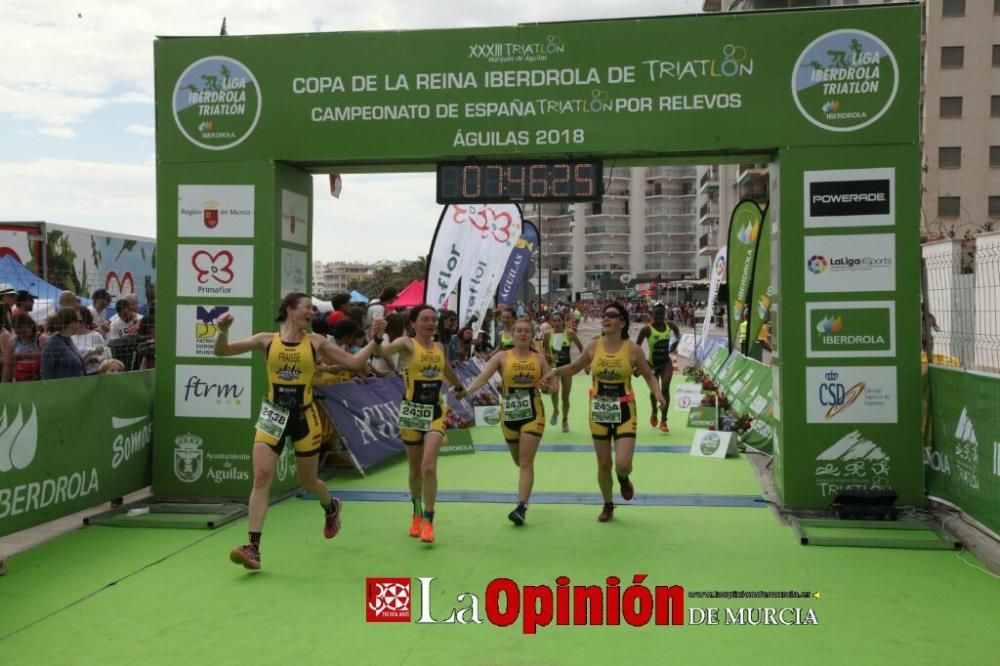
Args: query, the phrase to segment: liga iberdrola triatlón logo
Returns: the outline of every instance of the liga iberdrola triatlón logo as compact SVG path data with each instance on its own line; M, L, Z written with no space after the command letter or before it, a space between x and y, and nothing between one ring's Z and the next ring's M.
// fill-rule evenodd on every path
M798 108L805 118L818 127L834 132L848 132L857 130L872 124L887 111L894 101L899 83L899 69L893 53L881 39L865 31L850 29L843 29L826 33L816 39L803 50L795 64L791 84L793 98Z
M262 102L259 84L248 68L237 60L221 56L213 56L200 59L189 66L178 79L173 94L173 112L178 129L193 144L209 150L224 150L240 144L252 133L260 117Z

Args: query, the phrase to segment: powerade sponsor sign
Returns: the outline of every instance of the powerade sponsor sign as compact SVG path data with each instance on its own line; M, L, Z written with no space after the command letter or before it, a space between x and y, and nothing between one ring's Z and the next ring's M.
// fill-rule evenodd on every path
M899 83L899 70L894 54L880 38L865 31L850 29L829 32L813 40L800 54L792 70L792 95L798 109L809 122L823 129L836 132L851 132L872 124L890 108L895 98Z
M850 301L846 302L818 302L806 303L806 356L810 358L855 357L885 357L890 358L895 356L895 303L891 301Z
M805 292L812 293L894 291L896 260L894 234L866 234L845 236L808 236L804 238L804 274Z
M807 423L825 424L898 423L897 389L897 375L895 367L821 367L806 367L806 401Z
M831 228L855 226L890 226L894 224L894 168L874 169L808 171L804 173L805 212L803 225L807 228Z

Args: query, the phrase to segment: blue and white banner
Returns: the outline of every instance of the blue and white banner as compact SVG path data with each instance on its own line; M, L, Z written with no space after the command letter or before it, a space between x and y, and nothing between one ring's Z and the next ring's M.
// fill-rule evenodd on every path
M499 305L513 306L517 300L517 292L523 281L535 247L539 245L539 234L535 225L524 220L521 237L516 243L513 251L502 274L497 294L497 301Z
M403 381L398 377L368 379L362 383L351 381L333 385L314 386L314 393L332 419L336 429L362 469L369 469L388 459L404 453L404 446L400 436L399 423L399 410L404 391Z

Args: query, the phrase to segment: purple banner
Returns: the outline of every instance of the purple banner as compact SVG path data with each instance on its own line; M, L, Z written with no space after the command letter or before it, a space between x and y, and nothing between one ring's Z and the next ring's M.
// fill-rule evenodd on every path
M530 222L524 220L521 237L517 242L509 258L500 280L497 293L497 301L499 305L513 306L517 301L516 294L524 278L525 273L530 262L533 250L539 242L539 236L537 228Z
M368 469L386 460L405 453L399 430L399 410L404 391L403 381L398 377L368 379L362 383L351 381L333 385L313 387L315 395L331 417L342 438L363 469Z

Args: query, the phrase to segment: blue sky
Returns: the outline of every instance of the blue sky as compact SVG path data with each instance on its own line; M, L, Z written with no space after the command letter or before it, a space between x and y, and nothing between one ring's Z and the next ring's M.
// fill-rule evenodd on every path
M155 158L152 44L156 35L216 35L224 15L231 35L311 32L329 30L381 30L508 25L527 22L700 13L702 0L590 0L519 3L484 1L350 2L227 0L210 4L186 0L133 3L115 0L4 0L0 24L0 221L33 220L155 237ZM331 199L325 177L315 182L314 259L327 260L414 259L413 234L425 234L428 248L441 209L434 201L434 174L346 175L341 199ZM389 202L381 193L390 180L400 195ZM364 223L373 217L386 222L379 226ZM342 243L347 228L352 243Z

